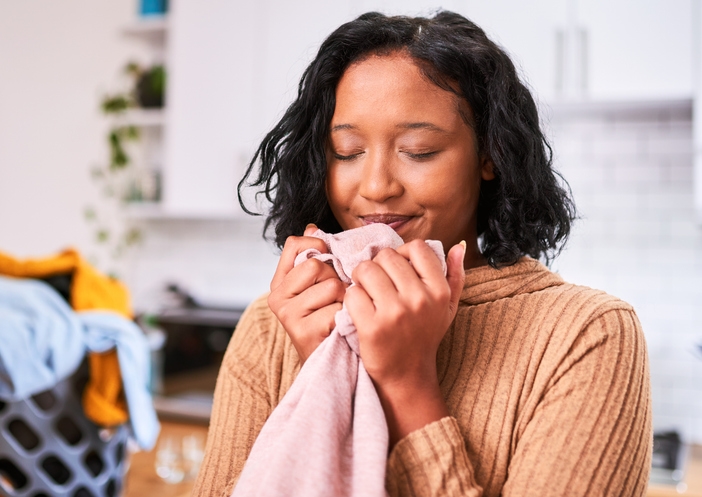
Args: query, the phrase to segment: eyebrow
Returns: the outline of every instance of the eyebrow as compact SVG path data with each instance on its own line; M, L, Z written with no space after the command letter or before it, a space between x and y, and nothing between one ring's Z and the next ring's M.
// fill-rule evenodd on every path
M331 128L331 132L339 131L342 130L346 130L355 129L357 128L353 125L349 124L338 124L340 125L336 125Z
M447 131L440 127L434 124L427 122L412 122L410 123L403 123L398 125L397 127L403 129L411 129L409 130L418 129L424 129L432 131L436 131L442 133L448 133Z
M424 129L439 132L445 134L449 132L434 124L427 122L410 122L408 123L402 123L397 125L398 128L411 130L418 129ZM357 129L357 127L351 124L340 124L332 127L330 132L334 132L344 130L350 130Z

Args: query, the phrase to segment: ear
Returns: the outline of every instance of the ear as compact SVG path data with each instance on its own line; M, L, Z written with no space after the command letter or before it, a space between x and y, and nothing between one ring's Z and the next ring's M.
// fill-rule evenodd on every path
M494 165L491 159L486 155L481 158L481 178L486 181L493 180L495 177L494 169Z

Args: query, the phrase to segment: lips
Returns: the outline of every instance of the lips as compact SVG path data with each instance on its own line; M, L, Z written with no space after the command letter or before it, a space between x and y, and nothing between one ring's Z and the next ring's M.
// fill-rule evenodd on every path
M396 231L402 226L413 218L413 216L409 216L396 214L369 214L371 215L361 216L361 218L366 225L370 224L381 223L387 225Z

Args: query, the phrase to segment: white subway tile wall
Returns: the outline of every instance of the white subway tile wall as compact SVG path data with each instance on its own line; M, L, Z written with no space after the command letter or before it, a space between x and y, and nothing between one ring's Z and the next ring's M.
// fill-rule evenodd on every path
M655 430L677 429L687 442L702 443L702 354L697 344L702 344L702 229L695 221L692 184L693 157L691 103L672 102L668 107L662 103L638 109L586 112L552 111L549 125L556 167L570 183L581 218L577 223L567 248L552 265L567 281L598 288L629 302L635 307L647 339L651 370L654 422Z
M130 261L125 278L132 292L135 309L139 311L155 311L163 304L164 284L168 282L177 283L205 303L220 305L244 306L267 291L278 261L277 249L262 239L262 220L258 218L233 221L207 221L163 220L146 224L144 228L144 243L138 247Z

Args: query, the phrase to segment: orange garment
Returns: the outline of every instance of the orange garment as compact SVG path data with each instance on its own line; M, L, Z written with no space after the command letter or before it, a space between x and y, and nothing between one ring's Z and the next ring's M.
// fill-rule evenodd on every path
M43 278L56 275L72 274L70 293L70 304L75 311L99 310L110 310L118 313L127 318L132 318L128 289L118 280L104 276L83 259L77 251L69 249L49 258L20 260L0 251L0 275L22 278ZM89 353L90 378L83 395L83 405L86 416L95 423L102 426L114 426L128 421L128 413L123 390L116 349L103 353Z

